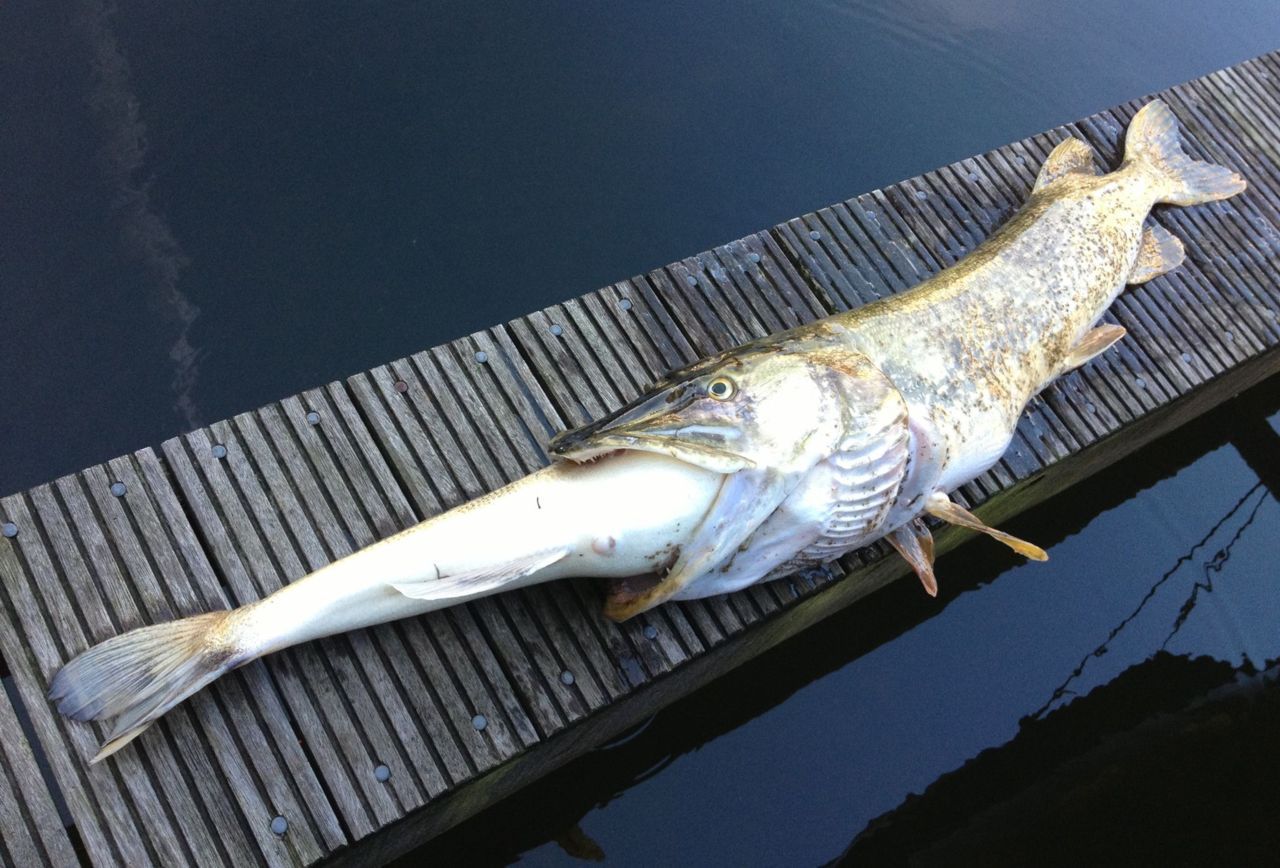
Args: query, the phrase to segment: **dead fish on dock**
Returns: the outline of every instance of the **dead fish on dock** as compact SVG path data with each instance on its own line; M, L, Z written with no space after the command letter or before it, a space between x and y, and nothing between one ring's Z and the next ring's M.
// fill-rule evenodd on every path
M513 588L570 576L613 579L605 613L623 620L668 600L717 595L835 558L886 536L934 595L933 546L925 515L989 534L1030 558L1045 559L1041 549L988 527L946 495L998 461L1028 400L1056 377L1088 361L1125 335L1122 327L1096 323L1126 284L1144 282L1182 263L1183 246L1146 216L1157 202L1191 206L1242 192L1246 183L1228 169L1193 160L1181 151L1175 119L1159 100L1141 109L1128 130L1124 162L1109 175L1096 172L1088 146L1071 138L1057 146L1046 161L1024 208L972 254L907 293L748 344L673 374L636 402L603 420L554 438L549 449L558 460L539 472L341 559L255 603L129 631L82 652L54 677L49 694L63 714L78 720L115 719L95 762L121 748L173 706L229 670L297 643L441 608Z

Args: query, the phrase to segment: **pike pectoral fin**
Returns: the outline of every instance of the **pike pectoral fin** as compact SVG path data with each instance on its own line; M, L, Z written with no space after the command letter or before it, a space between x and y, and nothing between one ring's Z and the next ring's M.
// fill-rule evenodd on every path
M922 520L916 519L889 534L887 540L917 573L928 595L936 597L938 593L938 587L933 568L933 542L931 533Z
M1080 367L1105 351L1126 335L1127 331L1122 325L1104 324L1089 331L1072 349L1062 363L1060 373L1065 373Z
M1080 174L1097 175L1098 171L1094 163L1091 149L1083 142L1077 139L1069 138L1058 144L1049 155L1038 174L1032 192L1038 191L1067 174Z
M988 526L972 513L952 501L944 494L939 492L930 496L926 502L925 512L947 522L984 533L1003 543L1018 553L1028 558L1039 561L1048 561L1048 554L1040 547Z
M441 574L432 574L417 580L389 583L400 593L411 598L423 600L446 599L500 591L505 585L552 565L565 557L570 551L565 547L556 547L513 559L489 564L473 569Z
M665 602L698 578L728 562L737 550L775 510L785 497L787 490L781 477L767 471L748 469L727 475L714 502L666 576L650 588L634 593L612 593L605 602L605 615L613 620L623 621Z
M1137 258L1126 282L1132 285L1144 283L1181 265L1185 258L1185 250L1181 241L1158 224L1152 223L1144 228Z

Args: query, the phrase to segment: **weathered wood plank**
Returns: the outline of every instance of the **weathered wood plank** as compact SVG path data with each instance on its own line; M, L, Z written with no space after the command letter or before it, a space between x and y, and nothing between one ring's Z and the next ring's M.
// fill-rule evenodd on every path
M0 742L0 857L6 865L21 866L49 865L68 866L80 863L57 809L53 796L46 784L8 692L0 688L0 732L5 736Z

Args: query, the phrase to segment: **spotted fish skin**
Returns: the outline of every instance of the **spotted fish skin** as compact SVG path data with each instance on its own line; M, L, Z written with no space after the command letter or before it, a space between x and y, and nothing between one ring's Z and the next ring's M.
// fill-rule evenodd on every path
M1161 202L1186 205L1226 198L1244 190L1245 181L1227 169L1187 159L1180 149L1175 118L1163 103L1154 100L1136 115L1127 135L1125 159L1115 172L1099 174L1086 145L1067 139L1050 156L1026 205L971 254L909 291L833 318L846 331L851 346L866 354L900 391L908 405L917 441L929 440L933 480L921 480L910 494L952 490L990 468L1006 450L1026 403L1057 376L1082 362L1076 351L1127 283L1149 279L1182 263L1182 246L1160 227L1145 223L1153 206Z

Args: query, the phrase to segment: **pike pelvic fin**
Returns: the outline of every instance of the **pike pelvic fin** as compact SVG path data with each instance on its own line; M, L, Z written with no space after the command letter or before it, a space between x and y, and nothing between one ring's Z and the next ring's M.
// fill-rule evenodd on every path
M1127 283L1133 285L1144 283L1181 265L1185 258L1185 250L1180 240L1156 223L1151 223L1144 228L1137 258L1131 271L1127 278Z
M1035 181L1032 193L1037 192L1065 175L1076 174L1096 175L1100 173L1093 161L1092 151L1084 142L1074 138L1068 138L1054 148L1042 166Z
M938 593L938 586L933 569L934 549L931 532L921 519L917 518L897 529L887 536L887 540L909 564L920 579L926 592L931 596L936 597Z
M1242 177L1225 167L1192 159L1183 151L1176 119L1165 103L1157 99L1147 104L1135 115L1128 128L1125 140L1125 162L1138 164L1159 176L1162 189L1157 201L1184 206L1220 200L1241 192L1248 186Z
M986 525L977 516L950 500L945 493L936 492L926 500L925 512L947 522L984 533L1001 542L1027 558L1039 561L1048 561L1048 555L1042 548Z
M132 630L95 645L67 663L53 678L48 695L62 714L79 721L115 719L107 739L90 762L97 763L129 743L172 707L245 660L228 642L223 628L233 612L217 611Z
M1126 335L1127 331L1123 326L1112 324L1104 324L1089 330L1073 348L1061 364L1059 375L1075 369L1085 364L1105 351Z
M391 583L391 587L407 597L423 600L436 600L498 592L510 583L554 564L566 557L570 549L563 547L558 547L537 552L517 559L496 563L474 569L432 576L417 580Z

